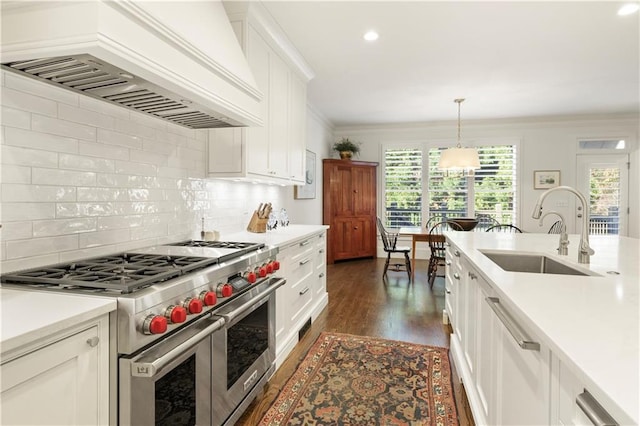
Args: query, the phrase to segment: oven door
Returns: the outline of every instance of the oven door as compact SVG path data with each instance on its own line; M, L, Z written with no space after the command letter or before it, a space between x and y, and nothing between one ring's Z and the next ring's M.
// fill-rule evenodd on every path
M212 367L213 395L213 424L233 424L256 395L262 388L273 372L275 356L275 290L285 283L285 279L271 278L237 299L231 304L218 311L215 315L225 319L225 327L212 336L213 363Z
M208 315L178 333L143 351L130 357L121 357L119 361L119 417L121 425L207 425L211 424L211 334L224 327L224 320Z

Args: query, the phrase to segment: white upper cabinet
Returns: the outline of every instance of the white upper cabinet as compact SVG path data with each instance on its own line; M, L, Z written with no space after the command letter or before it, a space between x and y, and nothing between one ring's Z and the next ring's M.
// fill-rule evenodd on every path
M251 127L240 129L217 129L209 131L208 156L208 176L215 178L231 178L291 185L304 183L305 157L306 89L307 83L313 75L298 53L286 39L259 3L241 3L232 2L224 4L230 20L246 56L257 85L263 95L262 110L265 125L261 127Z

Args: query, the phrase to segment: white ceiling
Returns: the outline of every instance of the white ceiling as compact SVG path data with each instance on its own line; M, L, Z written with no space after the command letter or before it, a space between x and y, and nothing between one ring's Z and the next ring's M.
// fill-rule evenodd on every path
M462 105L462 119L483 119L639 112L640 14L622 17L616 13L622 2L612 1L588 2L485 2L317 1L267 1L263 3L317 75L308 85L308 100L336 126L370 124L422 122L457 119L457 107L452 99L460 97L467 99ZM365 42L361 36L369 29L376 29L381 36L377 42Z

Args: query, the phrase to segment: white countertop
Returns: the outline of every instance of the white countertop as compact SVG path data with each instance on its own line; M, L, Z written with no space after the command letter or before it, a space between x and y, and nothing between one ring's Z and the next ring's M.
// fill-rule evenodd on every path
M92 319L116 309L116 299L91 296L71 295L58 293L0 288L0 353L5 354L22 346L27 345L85 321Z
M227 241L258 242L273 246L285 246L298 240L303 239L313 234L318 233L329 228L327 225L290 225L286 227L280 227L274 230L268 231L264 233L253 233L248 231L244 231L233 233L226 233L221 235L220 241Z
M558 235L538 234L515 234L464 232L451 232L446 235L467 257L475 268L492 286L501 298L508 300L520 319L548 345L554 353L582 379L597 399L607 401L607 407L614 407L618 411L609 413L620 422L638 424L640 419L640 354L639 347L640 325L640 240L625 237L591 236L590 243L595 252L589 265L577 264L578 235L570 235L569 256L558 256L555 249L558 245ZM540 252L579 269L587 269L601 276L579 276L506 272L481 253L481 249Z

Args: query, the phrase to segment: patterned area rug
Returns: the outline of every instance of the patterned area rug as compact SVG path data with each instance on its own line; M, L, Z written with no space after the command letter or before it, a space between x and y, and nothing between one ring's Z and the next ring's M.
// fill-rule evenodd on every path
M369 337L332 333L322 333L263 418L260 425L433 425L457 425L458 421L451 383L451 372L447 349Z

